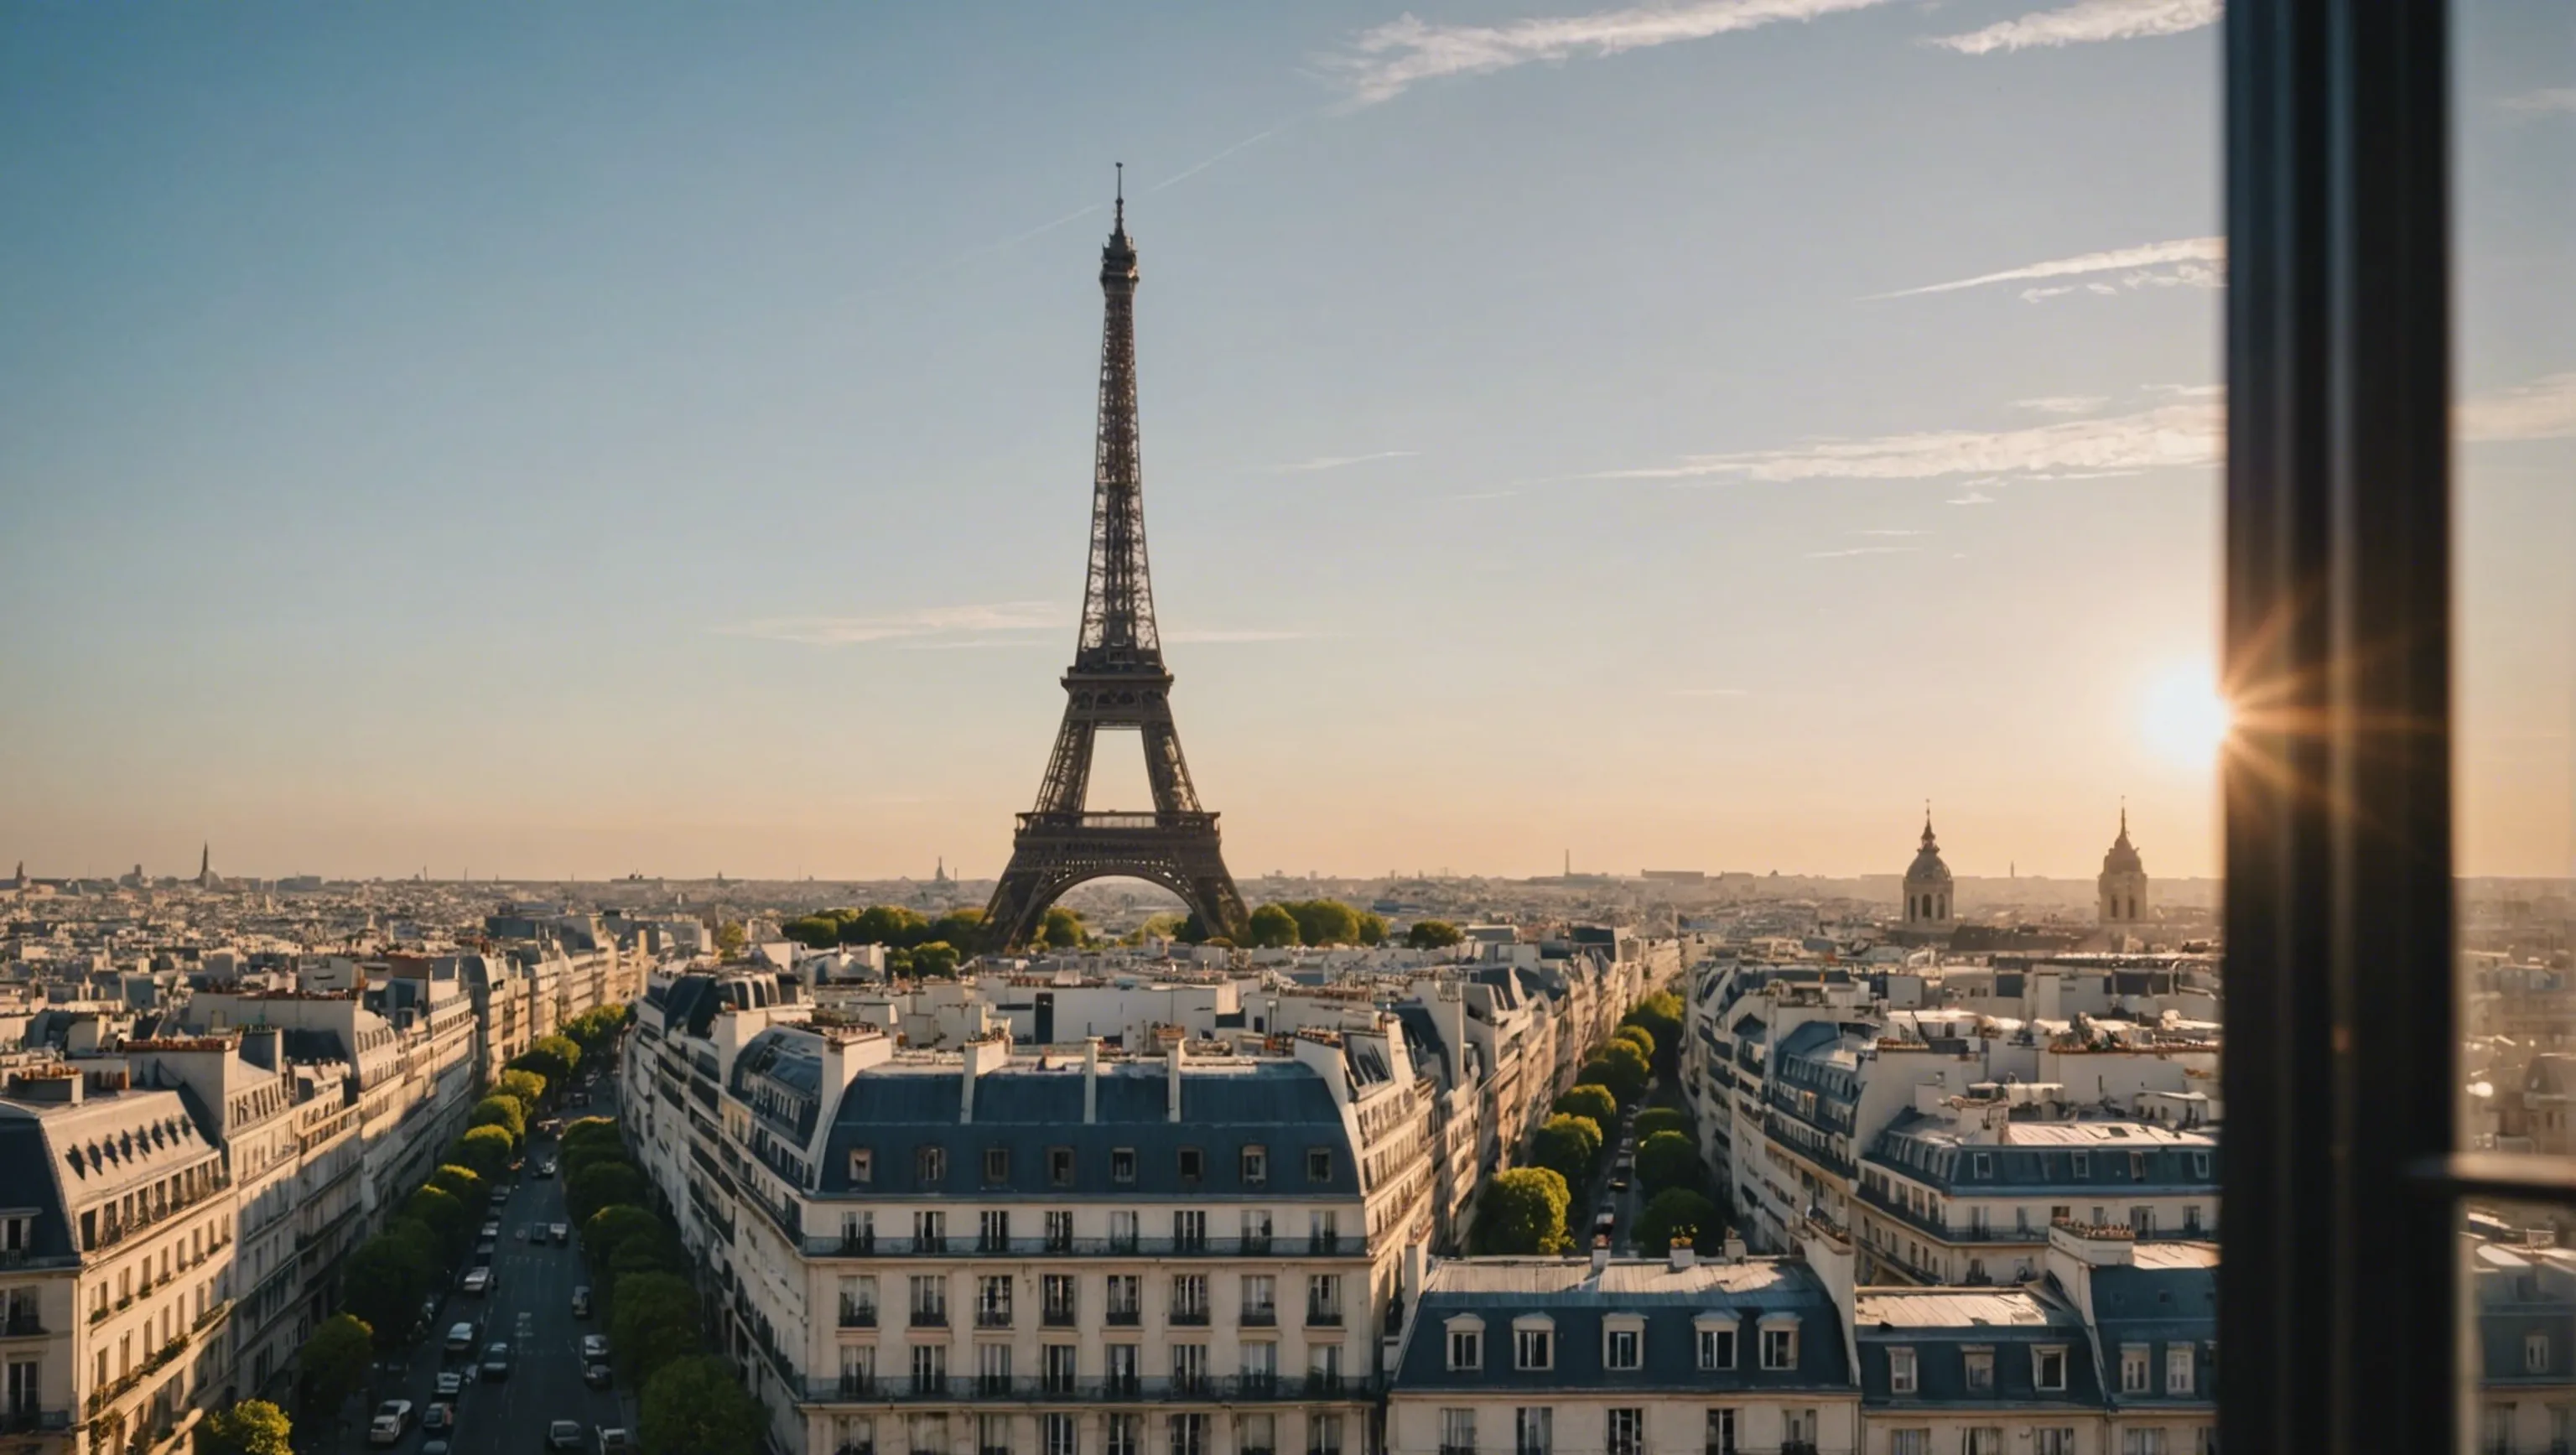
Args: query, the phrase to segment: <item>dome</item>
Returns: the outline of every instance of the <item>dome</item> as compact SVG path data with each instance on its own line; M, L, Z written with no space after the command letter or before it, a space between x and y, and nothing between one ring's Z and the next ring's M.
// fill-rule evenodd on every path
M2126 822L2125 808L2122 809L2119 834L2106 854L2102 873L2107 874L2144 874L2142 859L2130 839Z
M1951 871L1942 860L1928 811L1919 849L1905 876L1907 886L1949 885L1952 881Z

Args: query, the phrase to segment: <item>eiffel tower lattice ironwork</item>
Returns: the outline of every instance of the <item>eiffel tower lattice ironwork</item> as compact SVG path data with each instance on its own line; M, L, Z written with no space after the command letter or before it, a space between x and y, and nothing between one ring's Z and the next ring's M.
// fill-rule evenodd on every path
M987 910L987 930L997 948L1025 945L1059 895L1084 881L1130 876L1158 884L1182 898L1210 933L1241 937L1249 915L1221 855L1217 814L1202 808L1189 775L1168 700L1173 678L1163 660L1154 616L1142 509L1133 302L1139 276L1136 251L1124 227L1122 185L1112 234L1103 249L1100 279L1105 298L1093 508L1086 590L1076 657L1062 681L1069 702L1033 811L1019 815L1013 854ZM1134 729L1141 737L1153 802L1152 811L1090 812L1085 807L1096 737L1104 729Z

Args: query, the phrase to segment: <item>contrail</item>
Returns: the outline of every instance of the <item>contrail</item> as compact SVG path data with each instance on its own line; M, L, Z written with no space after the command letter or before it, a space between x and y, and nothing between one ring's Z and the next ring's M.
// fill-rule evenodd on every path
M1148 189L1149 193L1158 192L1198 174L1221 161L1276 134L1282 127L1274 126L1228 147Z

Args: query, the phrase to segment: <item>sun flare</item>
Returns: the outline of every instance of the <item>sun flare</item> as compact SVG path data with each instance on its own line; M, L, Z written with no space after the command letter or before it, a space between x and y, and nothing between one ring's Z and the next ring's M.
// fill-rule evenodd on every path
M2142 725L2147 742L2160 754L2177 763L2192 766L2212 765L2233 724L2233 709L2215 685L2215 673L2205 665L2174 670L2150 685L2146 695Z

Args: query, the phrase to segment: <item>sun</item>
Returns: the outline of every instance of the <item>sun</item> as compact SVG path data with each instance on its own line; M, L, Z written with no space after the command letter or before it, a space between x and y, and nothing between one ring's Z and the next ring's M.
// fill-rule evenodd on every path
M2213 764L2233 725L2233 710L2216 685L2214 670L2204 664L2175 670L2151 683L2146 694L2141 728L2148 744L2163 756L2180 765L2203 767Z

